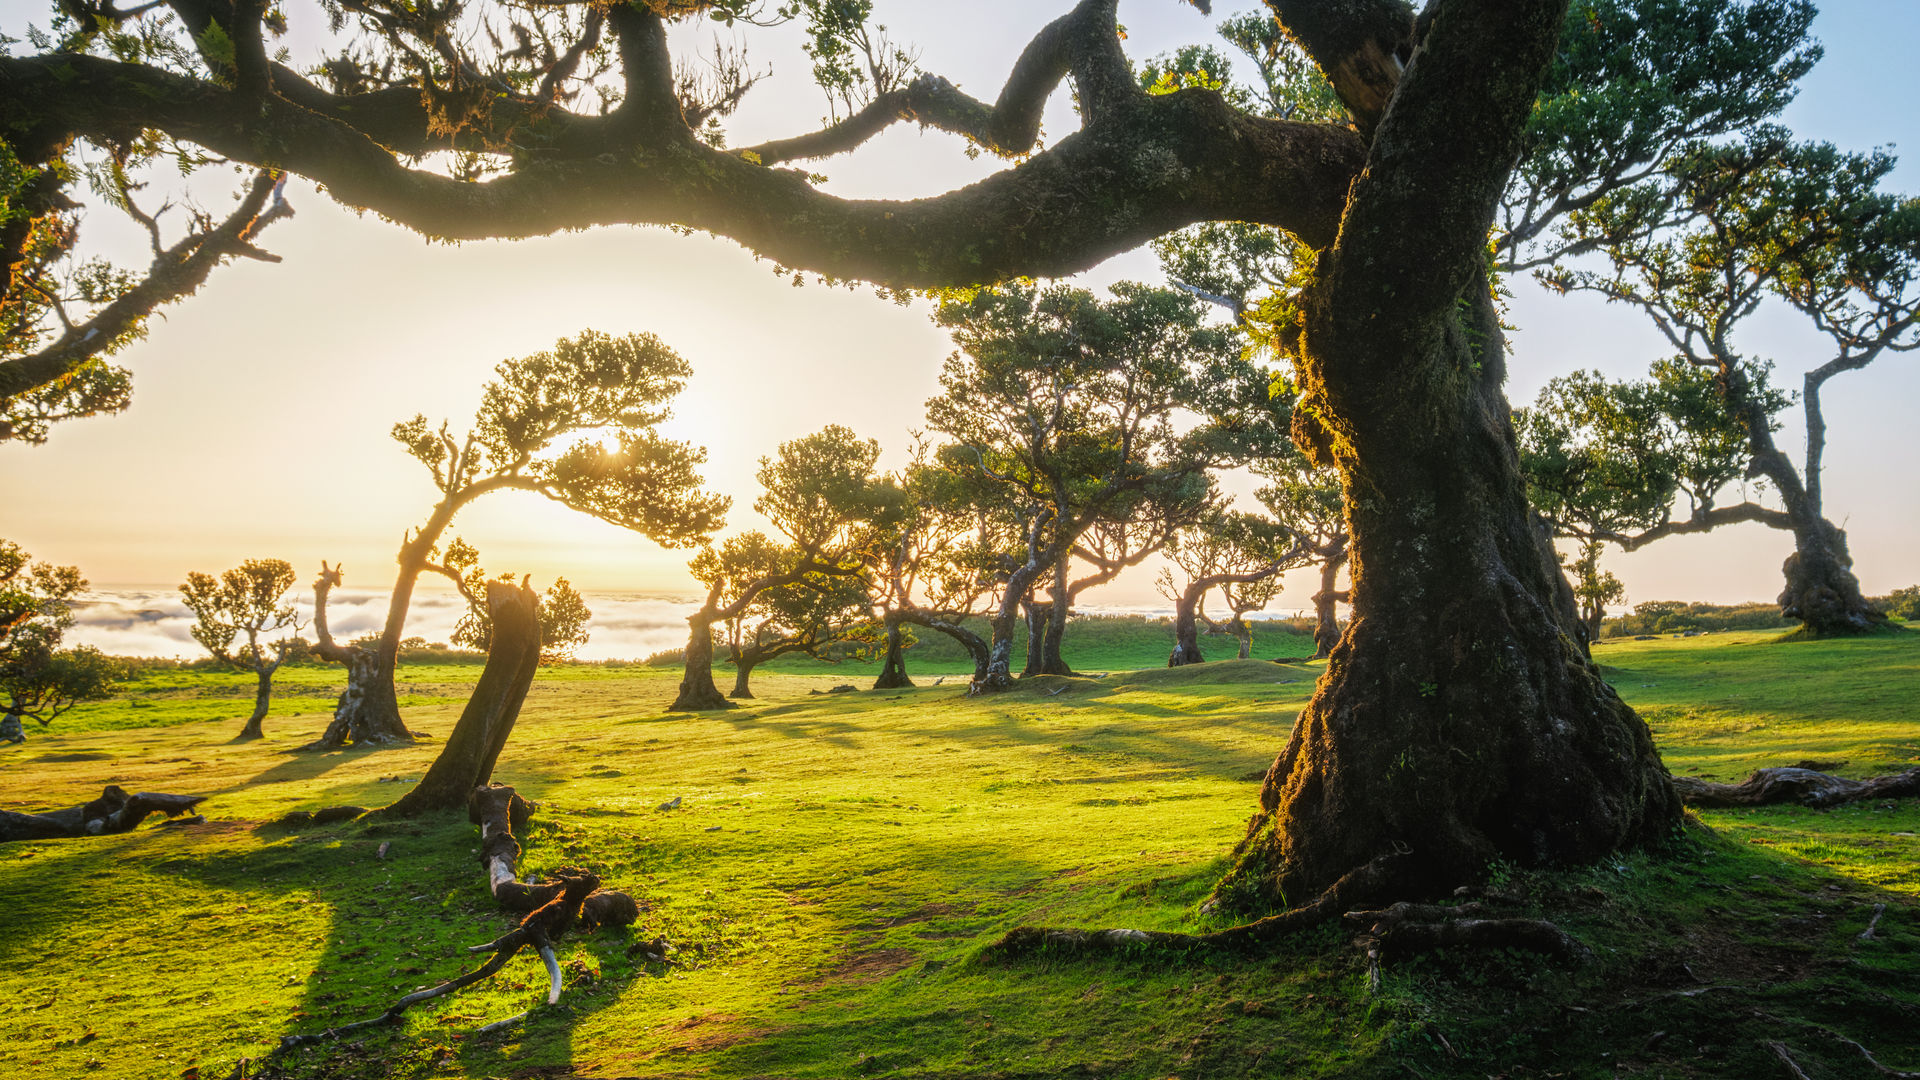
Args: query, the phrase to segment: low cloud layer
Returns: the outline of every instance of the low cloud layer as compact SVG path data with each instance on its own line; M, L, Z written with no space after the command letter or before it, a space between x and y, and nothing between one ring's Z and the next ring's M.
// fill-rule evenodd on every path
M129 587L97 589L75 605L75 625L67 636L67 643L92 645L111 655L196 658L204 652L189 634L193 621L175 589ZM589 642L577 653L583 660L638 659L659 651L684 645L687 633L686 617L697 606L694 600L633 593L585 593L587 605L593 613ZM329 598L329 624L335 639L348 640L380 630L386 615L387 593L339 588ZM457 595L439 590L416 593L409 612L406 634L445 643L466 605ZM312 638L310 596L298 605L303 637Z

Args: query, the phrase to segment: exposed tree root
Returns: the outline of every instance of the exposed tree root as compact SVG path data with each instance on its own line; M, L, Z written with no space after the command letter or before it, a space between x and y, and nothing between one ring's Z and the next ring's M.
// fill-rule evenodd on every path
M313 1033L283 1036L279 1050L330 1040L354 1031L397 1022L410 1007L455 992L498 973L523 949L531 946L545 964L549 978L548 1005L557 1004L562 990L562 974L552 946L572 927L627 926L638 919L639 905L626 893L600 889L600 878L586 870L559 869L545 882L518 882L517 863L521 849L513 833L524 827L535 806L506 785L490 785L474 789L469 799L469 818L481 827L481 862L486 871L489 890L503 910L525 913L518 927L494 941L467 949L468 953L493 953L482 966L434 987L407 994L378 1016ZM480 1029L489 1033L525 1018L523 1013ZM664 938L655 945L664 948Z
M1802 767L1777 767L1757 770L1740 784L1724 784L1683 776L1673 776L1673 786L1686 805L1711 808L1736 807L1791 803L1815 807L1825 807L1869 799L1920 796L1920 768L1861 781L1852 780Z
M0 811L0 842L75 838L129 832L155 812L172 817L184 813L203 801L205 797L143 792L130 794L118 786L107 785L100 798L78 806L34 814Z

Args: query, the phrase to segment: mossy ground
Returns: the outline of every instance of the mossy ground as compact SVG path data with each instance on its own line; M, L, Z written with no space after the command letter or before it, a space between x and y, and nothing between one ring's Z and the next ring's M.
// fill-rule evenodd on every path
M676 671L588 666L553 668L538 679L496 777L542 803L527 836L526 870L584 864L647 906L638 927L571 938L561 950L570 985L561 1004L496 1037L470 1032L540 1001L546 980L530 957L481 987L410 1012L404 1025L261 1062L248 1075L705 1077L1786 1076L1775 1041L1813 1078L1874 1075L1849 1039L1895 1069L1920 1068L1920 802L1715 813L1668 852L1557 875L1492 871L1520 909L1546 912L1596 951L1585 967L1508 954L1434 955L1390 966L1377 994L1343 931L1330 927L1253 958L1142 953L1120 959L984 963L980 948L1017 924L1205 928L1197 911L1319 669L1251 661L1035 681L996 699L966 700L957 679L904 691L812 695L836 683L869 684L871 667L756 674L757 701L720 715L665 715ZM247 680L182 672L0 752L1 806L25 810L84 801L103 785L209 794L206 824L89 840L0 846L0 997L9 1013L0 1076L213 1077L268 1053L281 1035L371 1016L404 992L448 978L506 924L484 893L473 830L461 817L291 832L266 823L293 809L389 802L439 748L289 754L320 731L330 699L320 670L275 709L265 742L229 744L250 699ZM1862 776L1920 762L1920 635L1771 646L1761 633L1601 645L1610 679L1648 718L1671 769L1735 778L1749 768L1813 758ZM444 738L477 667L404 669L409 724ZM662 933L674 945L669 964L648 960L643 943ZM1857 937L1884 903L1875 938Z

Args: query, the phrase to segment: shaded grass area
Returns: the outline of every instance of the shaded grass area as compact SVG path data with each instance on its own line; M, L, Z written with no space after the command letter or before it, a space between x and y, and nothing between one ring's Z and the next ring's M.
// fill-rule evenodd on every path
M1377 994L1338 927L1310 933L1261 956L1184 956L1154 950L1107 960L982 962L980 947L1021 923L1204 930L1198 909L1320 667L1233 662L1033 682L997 699L967 700L958 685L814 696L842 677L773 671L755 677L760 700L720 715L665 715L677 672L586 667L542 672L497 775L539 801L522 866L534 872L585 864L646 906L638 927L569 939L560 951L570 985L562 1004L495 1038L470 1032L542 1000L539 963L522 958L487 985L412 1012L399 1028L277 1058L271 1070L291 1076L1057 1077L1787 1075L1766 1042L1780 1041L1810 1078L1870 1075L1848 1038L1896 1068L1920 1069L1920 802L1716 813L1669 852L1558 875L1491 870L1514 909L1548 914L1595 949L1594 963L1575 967L1512 954L1437 955L1391 965ZM323 726L324 712L269 721L270 741L230 746L227 721L51 733L0 755L0 805L27 810L90 798L102 783L209 794L209 823L84 841L0 846L0 900L15 922L0 942L0 994L13 1016L0 1076L222 1076L287 1034L372 1015L403 993L461 971L460 949L500 933L463 817L290 832L264 823L289 810L391 801L439 748L288 755ZM1674 771L1730 771L1815 757L1845 760L1852 776L1919 760L1920 721L1910 700L1920 648L1906 639L1764 647L1759 634L1606 645L1599 654L1624 696L1646 710ZM407 720L443 739L466 690L450 677ZM650 961L642 944L662 933L674 946L668 964ZM1858 939L1877 903L1886 905L1873 940Z

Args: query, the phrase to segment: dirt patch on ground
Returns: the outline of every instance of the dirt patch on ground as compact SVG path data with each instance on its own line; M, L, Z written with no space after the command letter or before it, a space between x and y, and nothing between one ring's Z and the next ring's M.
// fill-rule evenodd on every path
M816 989L831 983L862 985L876 982L920 962L922 958L915 951L903 948L885 948L859 951L850 954L833 967L818 975L789 981L786 986L806 990Z
M714 1013L693 1016L658 1029L665 1044L658 1054L682 1054L711 1052L766 1036L777 1029L768 1027L736 1026L742 1018L729 1014Z
M1697 979L1706 983L1733 982L1747 984L1764 984L1794 981L1804 978L1819 959L1809 950L1755 944L1714 925L1700 925L1688 929L1685 936L1689 944L1685 958L1686 969ZM1792 939L1791 927L1783 927L1782 939Z

